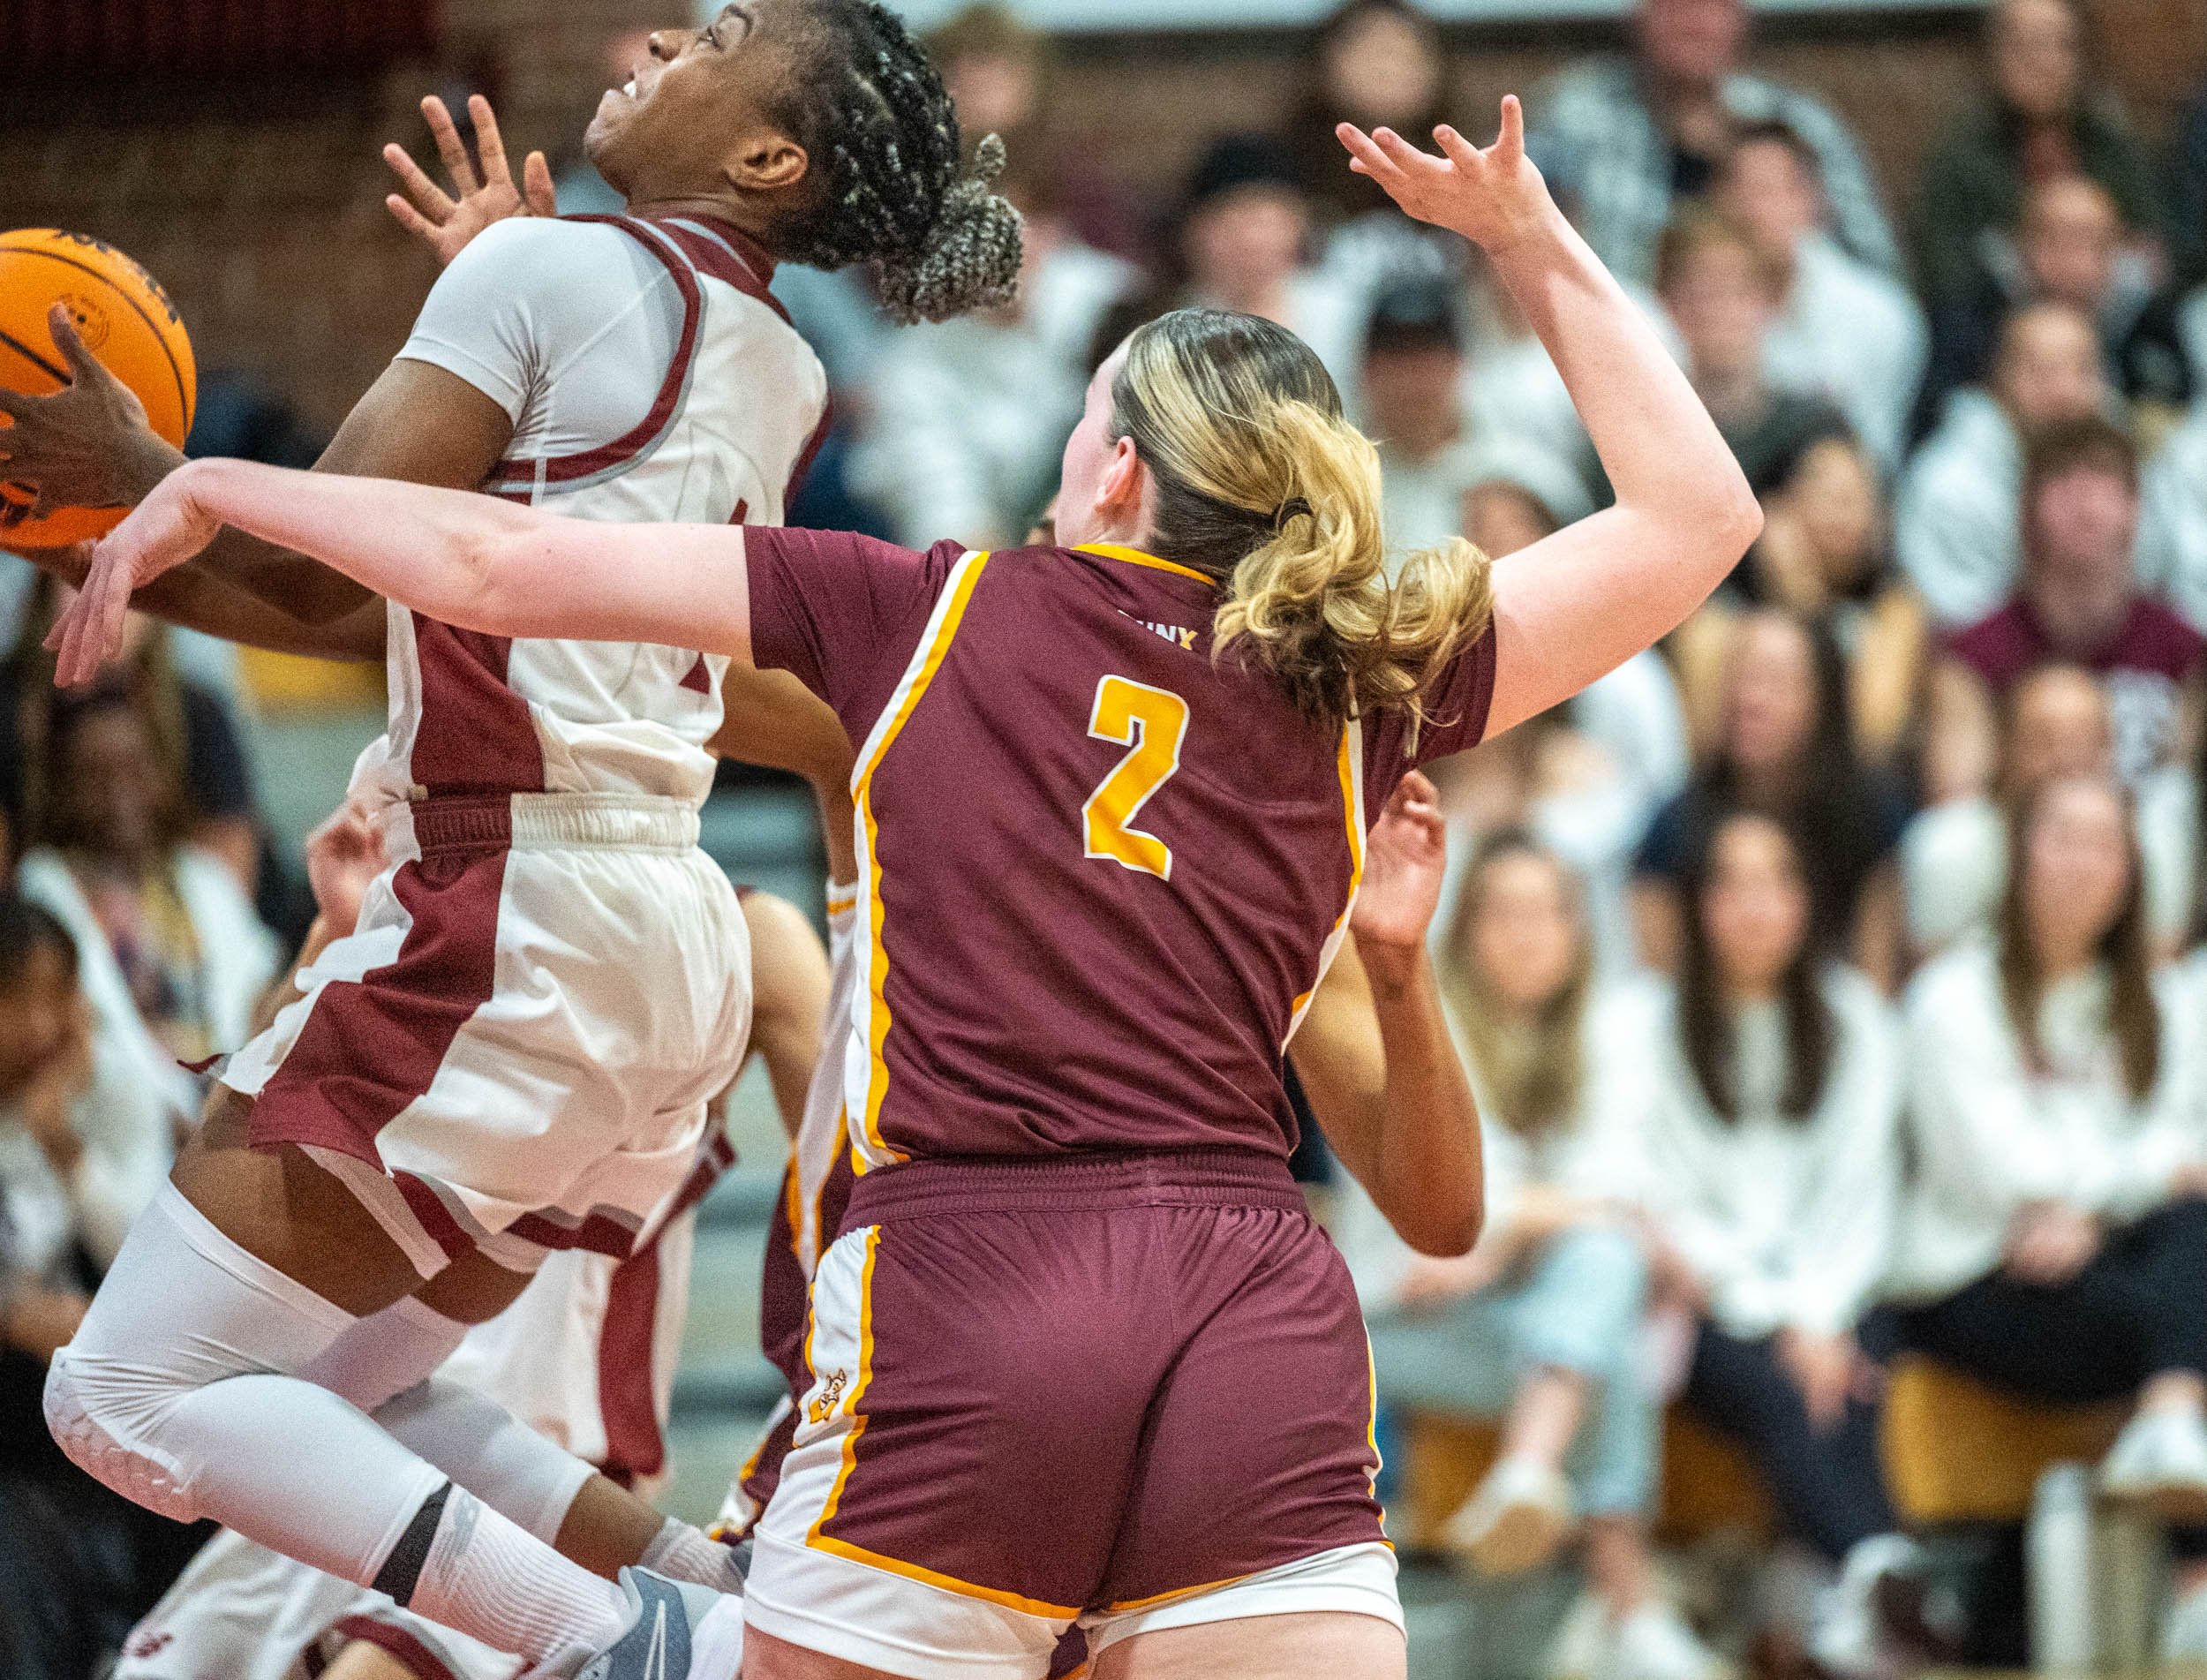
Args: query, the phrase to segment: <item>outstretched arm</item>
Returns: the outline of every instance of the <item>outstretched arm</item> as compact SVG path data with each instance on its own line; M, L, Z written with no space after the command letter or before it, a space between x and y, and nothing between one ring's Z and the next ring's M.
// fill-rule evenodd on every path
M1495 564L1496 680L1487 733L1491 736L1568 698L1683 622L1737 562L1760 529L1760 511L1736 459L1652 326L1562 215L1523 148L1523 116L1515 97L1503 100L1501 138L1483 151L1447 126L1435 131L1442 155L1427 154L1384 128L1369 137L1345 124L1339 132L1357 172L1371 175L1406 212L1477 242L1555 364L1616 492L1616 504Z
M742 528L698 525L620 525L568 519L467 492L208 459L175 471L98 546L84 591L55 630L61 682L85 682L117 651L132 591L191 560L227 527L312 557L369 590L454 627L508 637L658 643L750 660L749 591Z

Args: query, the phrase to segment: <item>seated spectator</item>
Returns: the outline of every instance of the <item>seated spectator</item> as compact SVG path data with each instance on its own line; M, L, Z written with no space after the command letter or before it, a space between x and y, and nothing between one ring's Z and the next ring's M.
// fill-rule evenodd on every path
M1379 295L1364 336L1360 373L1360 423L1378 446L1382 469L1382 515L1390 555L1406 556L1461 534L1464 496L1473 483L1475 447L1462 398L1465 337L1453 288L1441 279L1397 281Z
M2189 100L2180 120L2171 165L2172 226L2181 278L2194 285L2207 281L2207 82L2203 82Z
M1684 213L1663 235L1658 262L1657 293L1684 349L1683 366L1753 488L1760 494L1785 476L1810 441L1846 426L1838 411L1823 397L1778 388L1769 380L1765 346L1784 291L1786 275L1743 226L1714 211L1696 208Z
M222 694L178 668L172 658L178 633L145 615L133 614L127 622L124 650L116 669L139 696L185 790L192 842L224 861L249 893L259 880L262 839L251 768L237 722ZM41 576L31 585L10 652L0 666L0 860L19 850L34 819L31 797L47 780L47 723L54 698L54 660L41 643L64 603L62 587L50 576Z
M1176 307L1210 306L1254 314L1287 327L1312 347L1345 396L1352 396L1368 296L1312 265L1312 209L1290 152L1269 137L1245 134L1222 137L1207 150L1189 179L1164 283L1106 315L1090 354L1098 364L1134 327Z
M2172 977L2153 976L2135 839L2121 790L2104 777L2045 781L2017 810L2012 876L1994 942L1943 956L1917 976L1907 1002L1915 1181L1901 1225L1892 1281L1901 1343L2027 1400L2061 1405L2135 1399L2137 1410L2100 1470L2103 1490L2115 1498L2207 1503L2207 1145L2198 1128L2199 1006ZM2180 1601L2172 1622L2173 1657L2207 1655L2207 1533L2179 1531Z
M1970 624L1998 606L2013 588L2021 566L2018 520L2028 435L2037 428L2103 413L2111 399L2091 321L2068 305L2049 302L2027 305L2011 314L2001 328L1987 386L1958 390L1948 397L1940 425L1912 459L1898 489L1895 509L1895 547L1900 562L1940 624Z
M2176 298L2159 286L2152 261L2123 244L2125 231L2115 201L2105 188L2083 175L2063 175L2029 186L2012 243L2003 230L1986 234L1983 277L1969 295L1945 302L1933 318L1932 355L1923 388L1922 412L1935 414L1949 390L1984 379L2001 320L2020 304L2042 300L2069 305L2097 324L2105 365L2115 388L2129 400L2164 412L2181 409L2190 397L2192 376L2180 338Z
M1766 817L1734 812L1710 825L1686 867L1686 933L1676 982L1646 990L1638 1014L1611 1025L1604 1055L1632 1064L1619 1071L1626 1089L1645 1093L1633 1130L1639 1201L1654 1247L1655 1292L1691 1311L1695 1327L1682 1404L1743 1448L1770 1489L1784 1529L1842 1578L1811 1632L1813 1654L1840 1673L1858 1673L1875 1640L1867 1603L1877 1578L1916 1562L1888 1504L1879 1457L1877 1375L1855 1332L1884 1272L1900 1171L1895 1138L1902 1084L1896 1032L1887 1006L1862 976L1824 961L1815 933L1813 891L1802 848L1815 830L1792 830Z
M2114 725L2107 692L2098 679L2075 665L2038 666L2022 677L2008 695L1998 781L1978 792L1932 805L1912 819L1902 840L1901 858L1910 947L1919 960L1992 934L2008 877L2008 811L2033 788L2049 779L2113 775L2114 769ZM2138 824L2151 930L2158 946L2172 949L2191 918L2192 827L2197 814L2188 776L2170 774L2140 791Z
M2138 467L2128 436L2104 420L2087 418L2047 427L2032 443L2022 490L2024 562L2018 589L2005 606L1949 640L1949 652L2002 697L2034 667L2054 659L2078 665L2107 681L2113 704L2116 770L2133 785L2172 757L2186 705L2199 673L2207 642L2171 609L2143 593L2135 561L2139 518Z
M196 1537L117 1496L67 1462L45 1426L41 1397L49 1357L72 1336L102 1269L112 1260L130 1222L162 1184L170 1142L165 1119L127 1058L117 1062L101 1042L78 986L76 950L65 930L47 912L13 895L0 895L0 1668L14 1680L88 1680L119 1647L131 1625L181 1567Z
M1464 286L1465 313L1472 326L1463 396L1474 430L1484 440L1515 439L1571 469L1577 482L1574 501L1605 489L1599 463L1558 370L1504 288L1495 283L1484 263L1475 260ZM1668 334L1668 325L1652 295L1637 299L1659 329Z
M1467 757L1436 767L1451 772L1458 817L1480 834L1522 827L1564 862L1579 881L1600 973L1614 976L1635 963L1629 887L1633 856L1654 812L1685 787L1689 768L1684 717L1670 668L1660 653L1650 650L1629 660L1565 704L1494 741ZM1474 456L1477 482L1465 499L1463 534L1498 559L1528 546L1591 509L1568 500L1573 482L1555 463L1487 440Z
M1923 313L1904 285L1889 273L1849 254L1829 232L1816 154L1792 130L1777 122L1744 127L1720 173L1717 203L1748 232L1781 280L1780 307L1764 339L1766 371L1774 384L1828 400L1867 444L1882 476L1889 479L1899 470L1928 345Z
M1687 1680L1716 1673L1716 1661L1660 1594L1646 1539L1659 1466L1661 1413L1639 1362L1647 1269L1640 1245L1609 1198L1614 1153L1605 1141L1608 1112L1631 1094L1612 1088L1606 1070L1617 1066L1596 992L1583 908L1569 870L1527 835L1503 832L1482 847L1473 863L1440 961L1448 1004L1480 1105L1488 1210L1479 1248L1460 1261L1431 1261L1412 1254L1363 1202L1341 1232L1372 1322L1376 1381L1388 1401L1503 1423L1502 1457L1447 1528L1447 1539L1486 1574L1513 1574L1538 1564L1578 1531L1591 1586L1604 1608L1608 1649L1601 1672L1626 1680Z
M1998 0L1986 15L1985 83L1956 116L1925 164L1919 201L1918 273L1933 311L1970 297L1984 277L1985 237L2018 227L2028 186L2062 175L2081 174L2098 184L2111 197L2124 224L2155 243L2166 223L2155 170L2113 93L2089 85L2083 57L2081 20L2070 0Z
M1063 441L1080 417L1088 376L1087 357L1104 314L1136 283L1135 270L1075 239L1030 177L999 184L1028 215L1021 282L1016 300L1001 308L897 332L877 363L848 467L853 489L889 513L894 540L919 547L951 535L979 549L1018 541L1055 488Z
M1719 593L1719 602L1776 606L1827 623L1848 660L1849 709L1858 744L1867 758L1881 764L1892 760L1916 714L1929 637L1921 601L1899 576L1889 558L1889 527L1874 465L1861 443L1845 433L1834 433L1812 442L1763 501L1766 522L1759 539Z
M1436 26L1412 0L1345 0L1320 27L1304 58L1301 91L1284 140L1293 157L1302 188L1327 231L1375 215L1409 226L1385 192L1370 177L1347 170L1336 130L1345 121L1369 132L1384 125L1406 137L1425 139L1448 116L1445 58Z
M197 1116L196 1093L177 1063L197 1063L241 1046L250 1036L255 1004L276 968L275 942L223 864L190 843L184 795L173 763L162 753L147 709L129 688L109 687L52 699L45 786L34 791L32 842L19 868L19 889L61 920L77 946L83 984L103 1033L129 1049L147 1085L185 1113Z
M1638 0L1633 57L1596 59L1562 74L1527 100L1530 149L1604 261L1627 283L1652 283L1659 238L1682 204L1708 193L1722 160L1740 132L1750 125L1777 121L1796 133L1816 156L1836 238L1853 257L1890 273L1900 269L1899 250L1861 152L1842 121L1823 102L1800 90L1743 72L1737 66L1751 20L1744 0Z
M1891 857L1907 815L1906 801L1894 783L1864 766L1856 750L1847 701L1847 667L1834 637L1821 623L1779 608L1759 607L1742 614L1730 644L1715 704L1715 736L1687 789L1658 810L1639 848L1633 898L1642 956L1652 968L1672 969L1693 907L1684 894L1687 870L1715 825L1738 809L1766 814L1818 839L1807 866L1818 938L1823 949L1849 953L1863 970L1885 985L1898 976L1901 945L1900 896Z

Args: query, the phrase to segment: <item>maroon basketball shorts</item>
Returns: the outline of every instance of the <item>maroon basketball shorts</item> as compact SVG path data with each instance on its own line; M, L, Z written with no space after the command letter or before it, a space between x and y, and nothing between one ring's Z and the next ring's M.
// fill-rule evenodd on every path
M1280 1163L1257 1155L1197 1152L1062 1162L917 1163L865 1174L815 1279L805 1358L812 1376L779 1488L760 1525L746 1605L752 1625L794 1644L915 1680L1041 1680L1064 1631L1077 1623L1095 1653L1142 1631L1274 1614L1343 1610L1400 1623L1393 1556L1380 1526L1369 1348L1346 1269Z

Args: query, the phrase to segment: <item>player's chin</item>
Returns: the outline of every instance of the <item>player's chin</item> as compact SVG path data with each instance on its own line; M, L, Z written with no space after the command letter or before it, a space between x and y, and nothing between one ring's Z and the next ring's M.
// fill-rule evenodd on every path
M593 165L604 172L603 158L609 149L616 147L620 136L630 126L638 108L636 101L621 89L610 89L605 94L584 133L584 150Z

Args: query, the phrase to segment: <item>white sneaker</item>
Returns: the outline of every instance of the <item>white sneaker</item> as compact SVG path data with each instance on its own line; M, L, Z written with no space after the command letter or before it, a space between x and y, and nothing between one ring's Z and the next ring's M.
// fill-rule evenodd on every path
M1575 1519L1570 1483L1558 1469L1530 1459L1504 1458L1495 1465L1465 1504L1443 1526L1442 1543L1466 1556L1481 1574L1505 1576L1529 1571L1548 1560L1571 1532Z
M2101 1490L2111 1498L2143 1503L2159 1515L2171 1519L2196 1521L2207 1518L2207 1422L2196 1410L2161 1407L2140 1412L2128 1421L2100 1466Z
M629 1623L609 1646L584 1660L574 1680L733 1680L741 1671L743 1627L743 1600L692 1585L673 1582L643 1569L622 1569L618 1582L634 1608Z
M2162 1662L2168 1666L2207 1664L2207 1586L2195 1588L2173 1598L2161 1632L2160 1654Z
M1881 1586L1888 1577L1905 1575L1921 1565L1921 1549L1905 1536L1889 1533L1859 1542L1848 1553L1838 1580L1823 1594L1809 1631L1809 1653L1818 1664L1844 1680L1889 1680L1911 1666L1887 1636L1879 1599Z
M1596 1672L1595 1680L1718 1680L1729 1672L1728 1666L1702 1642L1674 1607L1660 1600L1646 1603L1614 1626L1606 1658Z

